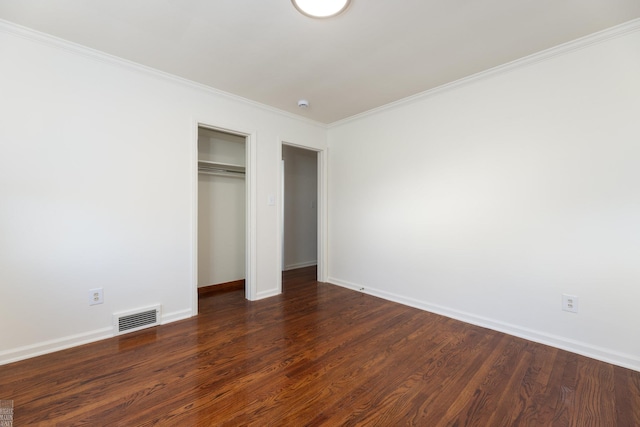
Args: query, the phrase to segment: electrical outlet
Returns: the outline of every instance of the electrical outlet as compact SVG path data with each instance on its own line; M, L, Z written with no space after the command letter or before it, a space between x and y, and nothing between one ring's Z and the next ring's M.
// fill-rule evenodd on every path
M91 289L89 292L89 305L94 305L101 304L104 302L103 297L103 288L94 288L96 289Z
M577 296L564 294L562 296L562 310L570 312L577 313L578 312L579 304L579 299Z

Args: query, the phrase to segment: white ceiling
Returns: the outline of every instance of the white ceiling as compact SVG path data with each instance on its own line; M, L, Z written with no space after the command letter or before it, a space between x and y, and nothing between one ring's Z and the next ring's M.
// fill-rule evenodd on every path
M302 15L286 0L0 0L0 18L265 104L325 123L331 123L371 109L639 17L640 0L354 0L346 13L327 20L312 19ZM310 107L304 110L297 107L297 101L302 98L310 100Z

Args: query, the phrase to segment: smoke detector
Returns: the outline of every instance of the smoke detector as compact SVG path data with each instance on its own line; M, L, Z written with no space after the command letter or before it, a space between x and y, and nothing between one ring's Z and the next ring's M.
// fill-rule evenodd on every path
M309 102L307 100L303 99L302 99L298 101L298 107L303 108L308 108L309 106Z

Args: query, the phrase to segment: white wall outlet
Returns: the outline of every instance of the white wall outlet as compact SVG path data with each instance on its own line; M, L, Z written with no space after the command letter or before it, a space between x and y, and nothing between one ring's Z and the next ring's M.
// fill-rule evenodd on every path
M579 299L577 296L564 294L562 296L562 310L570 312L577 313L578 312L579 304Z
M103 297L103 288L94 288L96 289L91 289L89 292L89 305L94 305L101 304L104 302Z

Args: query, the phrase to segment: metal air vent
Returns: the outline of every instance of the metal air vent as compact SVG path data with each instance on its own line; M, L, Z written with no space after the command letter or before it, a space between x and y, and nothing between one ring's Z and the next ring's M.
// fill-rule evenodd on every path
M160 306L156 306L123 313L114 314L114 320L115 334L120 334L139 330L160 324Z

